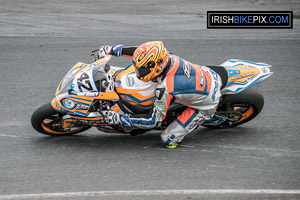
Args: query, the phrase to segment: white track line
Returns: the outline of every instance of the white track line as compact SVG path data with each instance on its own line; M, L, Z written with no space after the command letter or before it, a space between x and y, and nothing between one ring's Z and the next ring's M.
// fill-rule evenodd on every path
M20 137L18 136L12 135L0 134L1 137Z
M143 196L148 195L186 195L197 194L201 195L214 194L296 194L300 195L300 190L275 190L271 189L251 190L226 190L221 189L217 190L140 190L118 191L104 191L82 192L76 192L56 193L52 193L30 194L6 195L0 195L0 200L13 200L42 199L53 198L57 197L64 198L92 197L111 196L132 196L139 195Z

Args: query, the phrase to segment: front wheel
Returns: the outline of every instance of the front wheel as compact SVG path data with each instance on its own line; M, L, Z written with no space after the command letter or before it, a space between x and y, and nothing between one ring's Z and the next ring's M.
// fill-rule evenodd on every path
M65 114L57 112L51 105L51 103L48 103L44 105L35 110L31 117L31 123L33 128L37 131L41 133L46 135L57 136L67 136L76 134L84 131L92 127L86 125L82 126L77 126L70 129L66 129L62 127L63 121L63 116L67 114Z

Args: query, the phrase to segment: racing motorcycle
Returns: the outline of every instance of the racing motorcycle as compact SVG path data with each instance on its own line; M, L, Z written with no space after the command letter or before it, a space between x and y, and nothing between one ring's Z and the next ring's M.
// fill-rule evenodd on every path
M137 129L127 129L118 125L109 125L103 111L109 110L113 110L119 113L134 114L139 114L148 113L152 107L155 99L155 90L158 83L150 82L142 82L136 76L133 64L126 67L109 66L108 62L111 58L111 55L100 59L95 58L94 62L90 64L79 62L72 67L62 80L58 86L55 96L50 103L47 103L34 111L31 118L31 122L34 129L40 133L53 136L72 135L82 132L92 127L96 127L100 131L112 133L122 133L134 135L144 133L149 130ZM235 127L250 121L260 113L264 104L264 100L263 95L255 90L252 86L261 82L273 74L270 70L271 65L267 64L234 59L230 59L219 66L206 66L219 74L222 80L222 85L221 90L222 96L219 104L214 116L210 119L206 121L201 125L210 128L214 128ZM176 100L170 104L167 115L158 130L163 130L181 114L186 108L184 105L176 103Z

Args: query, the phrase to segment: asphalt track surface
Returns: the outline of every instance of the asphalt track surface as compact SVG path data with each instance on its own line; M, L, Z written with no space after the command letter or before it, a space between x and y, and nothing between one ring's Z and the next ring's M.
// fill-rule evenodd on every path
M300 103L299 99L300 71L299 67L300 55L299 1L220 1L127 1L101 1L32 1L11 0L13 1L0 1L0 40L1 82L0 149L0 199L168 199L300 199L300 152L299 123ZM106 44L138 45L149 40L162 40L169 51L190 61L202 65L217 65L231 58L235 58L271 64L274 75L256 87L265 96L265 107L258 117L245 125L231 129L213 130L200 128L186 138L181 147L173 150L165 149L160 141L159 132L152 132L135 137L119 134L106 134L93 129L71 137L48 137L35 132L30 124L31 113L37 108L52 99L58 84L65 74L77 61L91 63L90 51ZM294 29L276 30L206 30L206 10L258 10L294 10ZM129 59L115 58L113 64L125 67L130 63Z

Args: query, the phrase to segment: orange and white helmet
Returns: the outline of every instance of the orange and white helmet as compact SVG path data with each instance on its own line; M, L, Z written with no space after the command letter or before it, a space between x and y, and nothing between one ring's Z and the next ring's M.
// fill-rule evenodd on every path
M162 73L164 68L166 67L168 60L168 54L167 50L164 45L161 41L153 41L142 44L134 51L133 58L133 64L135 68L137 76L139 79L145 82L152 80Z

